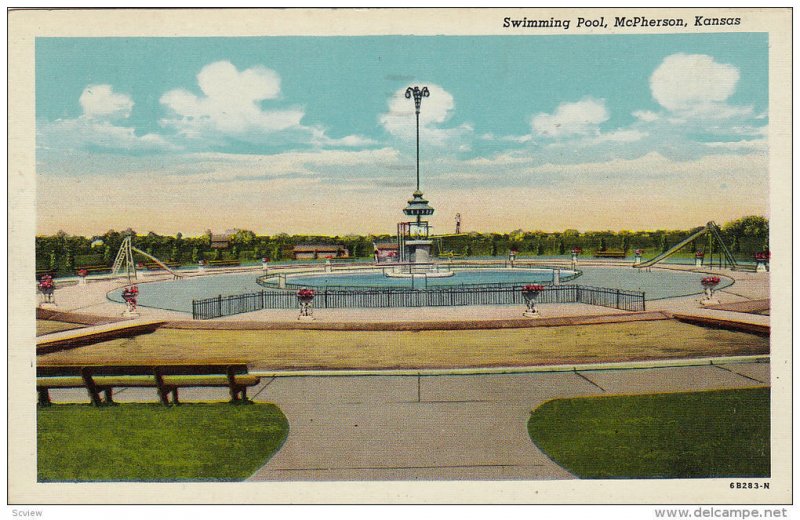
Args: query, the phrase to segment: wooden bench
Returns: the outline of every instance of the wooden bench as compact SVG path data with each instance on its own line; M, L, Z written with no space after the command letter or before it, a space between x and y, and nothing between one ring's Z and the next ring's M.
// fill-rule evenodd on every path
M37 367L37 388L39 404L45 406L51 403L49 393L50 388L86 388L92 403L96 406L113 403L113 389L123 387L143 387L156 388L161 404L170 405L169 397L172 393L172 404L178 404L178 389L182 387L228 387L232 402L247 402L247 388L258 384L261 378L249 374L246 364L228 364L174 364L152 365L54 365ZM103 402L100 396L101 391L105 397Z
M112 267L103 265L91 265L87 266L80 266L75 268L76 275L81 269L85 269L89 274L93 273L104 272L108 272L112 271Z
M212 260L207 263L211 267L237 267L241 265L240 260Z
M599 250L594 252L593 256L597 258L626 258L626 253L621 250Z
M149 270L163 270L162 266L154 262L145 262L141 266L137 266L137 269L141 269L143 268ZM170 261L164 261L163 264L172 269L177 268L181 266L180 262Z

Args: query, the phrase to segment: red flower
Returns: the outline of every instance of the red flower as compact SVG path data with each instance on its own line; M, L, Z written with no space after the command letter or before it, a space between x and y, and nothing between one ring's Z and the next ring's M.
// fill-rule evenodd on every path
M640 255L640 256L642 255L644 251L641 249L636 249L635 252L636 255Z
M52 291L54 288L54 283L51 275L43 275L40 279L38 285L39 289L44 292L48 291Z
M754 254L755 260L765 261L770 259L770 252L758 252Z
M88 271L86 269L82 268L78 270L77 274L81 277L85 277L88 275Z
M695 257L698 258L703 258L704 256L704 251L700 250L698 250L697 252L696 250Z
M123 299L127 302L128 301L132 301L135 305L137 297L139 291L137 285L132 285L132 286L124 288L121 295Z
M312 299L315 295L315 291L312 289L305 288L301 288L297 293L297 297L300 299Z
M537 284L530 284L522 287L522 292L531 292L536 293L540 292L544 290L544 286Z
M704 286L715 286L719 284L721 280L719 277L713 276L708 276L710 277L705 277L701 280L701 284Z
M572 247L572 253L575 254L581 254L582 252L582 248L578 247L574 247L573 249Z

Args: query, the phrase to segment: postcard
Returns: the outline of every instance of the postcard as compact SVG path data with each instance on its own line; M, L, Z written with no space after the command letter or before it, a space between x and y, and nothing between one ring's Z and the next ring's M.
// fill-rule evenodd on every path
M9 14L9 503L16 504L525 503L568 504L694 504L752 504L768 508L791 502L791 17L789 8L375 9L158 9L12 10Z

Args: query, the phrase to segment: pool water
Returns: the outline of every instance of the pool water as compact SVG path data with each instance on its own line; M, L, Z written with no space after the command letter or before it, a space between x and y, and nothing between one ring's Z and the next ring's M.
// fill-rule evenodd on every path
M298 275L291 275L287 277L287 283L315 288L336 287L366 288L373 287L391 287L424 289L427 283L427 288L504 283L522 284L529 283L551 283L553 279L553 271L549 269L475 269L471 270L458 270L450 277L434 278L426 278L420 275L416 275L412 282L412 278L397 278L387 277L379 272L344 274L331 273ZM574 275L574 271L563 269L560 276L565 277Z
M241 274L224 274L139 284L138 304L144 306L191 313L193 299L198 299L257 292L265 289L255 282L260 273L253 272ZM654 269L649 272L629 267L588 267L579 267L584 274L568 283L590 286L645 292L645 299L652 300L702 293L701 279L708 274L662 269ZM530 283L550 282L552 278L550 271L541 269L509 270L473 270L460 272L455 277L435 279L438 284L476 284L497 282ZM291 283L308 283L309 287L320 287L343 284L342 280L355 281L351 276L332 273L305 276L289 277ZM385 278L382 274L365 273L358 275L365 280L374 280L369 276L378 276L382 283L400 283L392 286L410 287L410 279ZM110 300L122 303L121 288L107 294ZM733 280L721 276L721 282L716 289L721 289L732 285ZM502 280L495 278L491 281L486 275L503 271L508 276ZM420 283L425 284L417 278L415 287L420 288ZM429 288L435 280L429 279Z

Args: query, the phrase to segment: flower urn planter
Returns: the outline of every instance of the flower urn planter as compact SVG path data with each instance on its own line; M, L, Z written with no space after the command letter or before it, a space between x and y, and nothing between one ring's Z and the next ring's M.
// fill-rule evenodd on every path
M702 251L697 251L695 254L695 267L699 267L698 268L703 266L704 258L704 252Z
M314 321L313 312L313 302L315 294L314 289L302 288L297 292L297 296L300 312L298 318L299 321Z
M764 252L760 252L753 255L756 263L756 272L769 272L769 253Z
M637 249L634 253L635 257L634 258L634 266L640 265L642 260L642 255L643 251L641 249Z
M126 309L122 314L123 317L131 319L137 318L141 314L137 311L138 301L138 293L139 291L137 286L133 285L124 289L122 293L122 297L126 304Z
M324 269L326 273L328 273L332 272L332 266L330 257L327 257L325 260L325 264Z
M198 262L198 272L202 273L206 271L206 265L205 261L202 260Z
M261 259L261 267L265 274L266 274L268 270L268 266L269 258L264 257L264 258Z
M77 275L78 273L78 285L81 286L85 286L87 285L87 281L88 271L85 269L79 269Z
M543 286L535 284L523 286L521 293L526 303L526 309L522 316L534 318L540 318L541 316L536 306L536 300L540 293L544 290Z
M701 280L701 284L704 288L704 296L700 303L702 306L718 305L721 303L714 295L714 289L721 281L719 277L713 276L708 276L710 277L705 277Z
M582 253L582 248L576 247L574 247L571 251L571 266L573 270L577 269L578 261L578 255Z
M37 285L38 292L41 294L41 300L39 306L42 308L52 308L56 307L54 296L55 285L52 276L48 275L43 275L40 279Z

